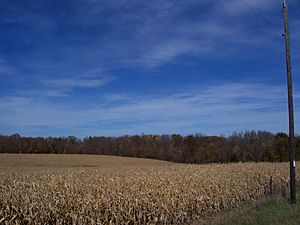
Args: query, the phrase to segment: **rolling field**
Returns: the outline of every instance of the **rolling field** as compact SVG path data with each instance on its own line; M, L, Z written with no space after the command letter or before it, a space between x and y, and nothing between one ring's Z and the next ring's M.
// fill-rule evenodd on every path
M100 155L79 155L47 154L0 154L0 168L3 167L9 168L36 167L58 168L65 167L63 168L72 167L97 167L104 168L127 167L152 166L159 166L172 165L172 163L164 161L159 160L143 159L139 159L127 157L108 156Z
M242 204L260 199L272 193L282 193L288 195L288 176L289 172L287 163L248 163L204 165L188 165L174 164L162 161L142 159L106 156L70 155L7 155L0 155L0 223L7 224L183 224L202 220L224 210L237 207Z

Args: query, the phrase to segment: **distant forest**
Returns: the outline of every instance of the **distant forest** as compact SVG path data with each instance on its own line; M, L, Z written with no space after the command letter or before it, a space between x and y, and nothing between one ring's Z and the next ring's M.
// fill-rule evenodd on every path
M176 162L187 163L224 163L231 162L264 161L277 162L288 161L288 135L284 133L278 133L274 134L266 131L248 131L240 133L234 133L230 136L226 137L218 136L193 135L183 136L177 134L169 135L141 135L114 137L88 137L81 139L72 136L66 137L49 137L45 138L39 137L35 138L29 137L22 137L18 134L7 136L0 136L0 153L44 153L67 154L97 154L158 159ZM296 137L296 158L299 159L300 153L300 137Z

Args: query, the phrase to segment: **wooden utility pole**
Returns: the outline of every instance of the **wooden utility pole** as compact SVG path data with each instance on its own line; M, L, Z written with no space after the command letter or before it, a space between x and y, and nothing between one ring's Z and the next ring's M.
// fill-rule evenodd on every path
M292 77L291 59L290 54L290 38L288 22L288 8L286 0L284 0L283 6L284 14L285 43L286 51L286 59L287 77L288 99L289 122L289 148L290 170L290 194L291 202L292 204L296 204L296 168L295 161L296 163L295 156L295 145L294 124L294 117L293 98Z

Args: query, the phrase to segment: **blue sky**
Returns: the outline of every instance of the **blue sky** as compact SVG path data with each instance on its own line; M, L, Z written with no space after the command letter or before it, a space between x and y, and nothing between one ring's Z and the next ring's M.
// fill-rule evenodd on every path
M19 133L28 136L63 136L74 135L79 137L99 135L152 134L166 134L179 133L184 135L198 133L213 135L228 135L235 131L255 129L286 132L288 124L284 40L279 31L283 31L282 10L282 2L275 0L248 0L248 3L258 9L276 28L268 24L250 9L240 0L213 0L209 1L195 0L178 1L174 0L138 0L117 0L113 1L99 0L23 0L0 0L0 133L5 134ZM300 89L300 45L300 3L295 0L290 0L290 26L292 47L295 106L296 130L298 133Z

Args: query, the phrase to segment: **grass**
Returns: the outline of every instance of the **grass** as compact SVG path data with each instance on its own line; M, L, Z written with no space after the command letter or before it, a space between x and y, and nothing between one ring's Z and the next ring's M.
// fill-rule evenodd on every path
M270 224L275 225L300 225L300 201L295 205L291 205L287 200L279 197L275 197L248 209L246 209L229 216L229 218L222 218L222 221L218 220L217 222L211 223L211 225L266 225ZM300 191L297 195L299 201L300 195Z

